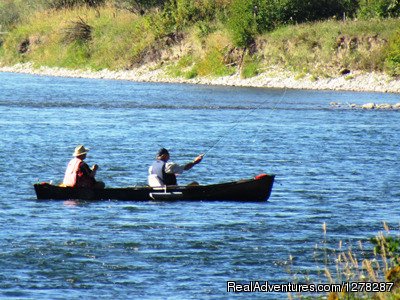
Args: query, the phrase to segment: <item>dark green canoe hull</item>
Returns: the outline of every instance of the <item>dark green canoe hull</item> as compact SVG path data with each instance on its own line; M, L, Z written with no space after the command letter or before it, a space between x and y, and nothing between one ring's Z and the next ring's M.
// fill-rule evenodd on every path
M173 186L165 188L137 187L112 188L98 189L76 188L55 186L47 183L34 184L35 191L38 200L66 200L70 199L85 200L112 200L135 201L237 201L252 202L267 201L270 196L275 176L263 174L251 179L243 180L232 182L208 185L188 186Z

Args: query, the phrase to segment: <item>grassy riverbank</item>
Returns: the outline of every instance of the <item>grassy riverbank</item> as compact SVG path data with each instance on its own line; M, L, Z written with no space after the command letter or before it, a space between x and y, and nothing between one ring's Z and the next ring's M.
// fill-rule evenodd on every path
M231 33L224 24L215 20L208 22L198 21L192 25L171 31L161 12L154 10L142 15L106 5L98 8L78 7L67 9L37 11L3 37L0 49L0 61L3 66L29 62L36 68L44 66L97 71L106 69L114 71L133 70L146 66L149 71L160 70L163 74L163 78L171 78L171 81L210 78L216 79L236 74L243 80L266 74L270 77L282 77L282 70L289 71L292 78L300 81L304 79L313 82L344 76L347 81L353 80L356 74L373 72L396 75L398 66L389 59L397 51L396 44L399 39L400 19L349 20L345 21L332 20L294 25L282 26L272 31L257 35L252 43L247 47L236 47Z

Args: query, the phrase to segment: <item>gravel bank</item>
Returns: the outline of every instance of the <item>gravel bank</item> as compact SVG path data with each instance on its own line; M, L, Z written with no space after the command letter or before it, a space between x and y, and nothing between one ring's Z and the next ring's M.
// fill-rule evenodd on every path
M215 78L199 78L189 79L168 77L162 69L155 69L154 66L145 66L131 70L112 71L108 70L95 71L85 70L74 70L59 68L53 68L45 67L35 68L30 63L19 64L9 67L6 66L0 67L0 72L6 72L21 73L51 76L82 78L88 78L118 80L124 80L140 82L159 82L182 83L234 86L259 87L280 88L321 90L353 91L400 93L400 79L395 79L380 73L366 73L356 72L334 78L324 78L316 79L308 75L301 78L295 74L284 70L273 68L257 76L247 79L243 79L237 74L230 76Z

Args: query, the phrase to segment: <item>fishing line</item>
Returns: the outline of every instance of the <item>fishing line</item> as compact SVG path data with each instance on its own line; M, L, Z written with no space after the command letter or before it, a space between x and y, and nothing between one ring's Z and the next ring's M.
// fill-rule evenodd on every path
M260 108L263 104L269 100L269 98L267 98L261 103L257 106L251 110L241 118L240 118L230 127L225 131L223 133L219 139L205 152L203 156L207 154L212 150L226 137L226 133L231 131L242 122L252 113ZM284 98L287 90L287 87L285 87L284 92L283 92L281 97L280 98L273 107L269 113L270 114L272 113ZM256 136L257 136L260 129L256 132Z
M63 166L61 166L61 163L54 163L54 164L50 162L42 160L41 157L31 156L31 160L32 159L38 163L39 163L40 167L44 167L42 166L48 167L47 173L48 172L56 172L57 174L61 173L63 177L64 175L64 171L62 171L67 165L67 163L63 164ZM57 159L53 157L55 156L51 156L52 160L56 160ZM38 180L39 182L39 177Z
M58 168L55 168L55 165L51 165L51 164L44 161L34 156L30 157L33 158L36 162L40 163L40 167L46 166L49 170L45 171L51 173L52 171L50 170L53 170L53 172L58 171ZM36 182L38 183L43 179L39 177L38 176ZM53 180L49 180L50 184L54 183L53 182ZM43 177L43 172L42 175ZM57 173L58 175L58 172ZM48 179L48 176L47 177Z
M287 88L285 87L284 91L280 99L279 100L272 109L269 113L269 114L266 115L266 117L269 117L276 108L281 102L284 98L286 94ZM255 136L253 140L253 144L257 138L260 131L262 127L263 126L260 126L255 135Z
M43 165L54 169L54 165L51 165L51 164L47 162L42 160L41 157L39 157L31 156L31 159L35 160L38 164L39 162L42 167Z

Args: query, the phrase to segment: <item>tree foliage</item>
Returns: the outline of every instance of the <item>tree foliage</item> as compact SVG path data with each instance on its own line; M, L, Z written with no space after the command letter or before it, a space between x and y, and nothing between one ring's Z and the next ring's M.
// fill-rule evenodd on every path
M190 0L170 0L165 3L164 10L165 16L167 16L174 24L177 29L180 29L198 22L211 22L217 18L218 11L226 9L222 6L219 6L218 1L210 0L200 0L196 1Z
M366 19L373 18L377 18L400 17L400 0L360 0L359 7L359 13L358 11L360 17Z
M278 26L286 24L293 24L327 19L332 18L341 18L354 16L358 7L358 2L354 0L310 0L306 1L302 0L272 0L268 1L256 0L232 0L230 8L230 16L228 26L232 33L234 41L238 46L242 46L246 45L253 40L255 34L274 29Z
M272 29L282 24L307 22L326 19L333 17L339 18L350 17L357 15L365 18L374 17L396 17L400 15L400 0L275 0L155 0L1 0L0 5L0 25L7 27L19 21L23 10L28 10L32 13L36 10L45 8L59 9L70 8L78 6L83 6L95 7L106 4L110 4L122 9L126 9L134 13L142 14L151 9L156 8L160 11L179 29L197 22L220 21L224 23L229 22L229 26L233 29L244 25L241 35L244 40L249 40L249 36L258 32ZM231 18L236 19L231 22Z
M233 0L230 10L230 17L228 23L228 27L231 32L233 41L236 45L240 47L244 47L250 44L254 40L254 36L256 32L257 25L256 21L256 17L255 6L253 5L253 1L243 0Z

